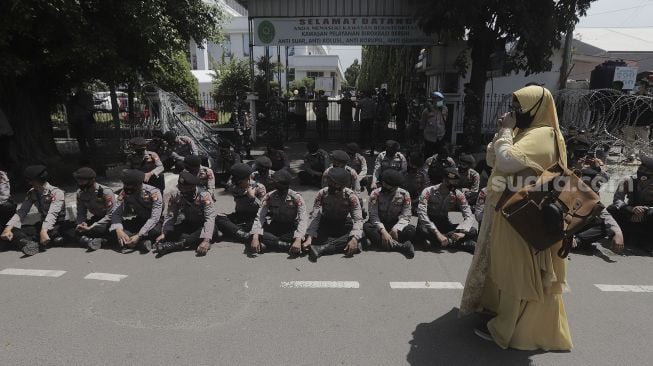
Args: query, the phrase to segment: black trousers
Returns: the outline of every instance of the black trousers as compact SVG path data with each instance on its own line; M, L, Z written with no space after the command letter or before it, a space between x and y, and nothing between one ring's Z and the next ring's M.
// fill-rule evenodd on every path
M80 237L85 236L89 238L109 238L109 231L110 223L99 224L92 227L95 223L104 217L98 216L92 216L91 218L85 221L90 228L88 231L82 232L76 232L76 223L73 221L64 221L60 227L60 230L65 239L70 240L78 241Z
M203 221L195 221L185 220L180 223L175 225L173 231L165 233L165 241L183 241L186 248L195 248L204 240L200 237L203 226Z
M299 179L302 185L309 185L314 186L321 187L322 177L321 175L313 175L308 172L304 171L300 171L298 174Z
M431 221L435 224L439 232L448 237L450 237L457 229L458 225L450 222L448 217L430 217ZM422 241L425 240L429 240L434 246L439 246L440 244L436 237L429 229L426 225L419 221L417 227L416 237ZM452 244L461 244L464 242L477 239L478 233L476 229L471 229L459 242L455 242Z
M624 244L627 246L634 246L649 249L653 249L653 241L651 241L651 237L653 234L653 221L651 217L645 216L644 221L638 223L630 221L632 214L623 209L620 210L616 209L614 205L610 205L607 209L617 222L622 230L624 237Z
M295 121L295 124L299 138L302 139L304 138L306 133L307 125L306 114L302 115L294 114L293 117Z
M364 232L371 245L373 246L382 247L382 237L377 226L369 222L366 222L363 227ZM416 228L412 225L408 225L398 232L398 240L400 243L404 243L413 239L416 233ZM387 222L389 223L383 223L389 233L391 228L397 223Z
M316 122L317 132L320 139L327 139L329 130L328 119L326 116L321 116L316 119Z
M148 182L144 182L159 189L162 195L165 189L165 182L164 175L162 172L159 176L152 175Z
M317 233L317 237L312 241L312 245L331 245L335 253L343 252L346 247L349 240L349 236L354 223L350 221L332 221L326 220L322 217Z
M243 231L249 233L251 230L255 216L256 215L238 213L234 212L225 216L223 215L218 215L215 220L216 226L222 233L232 238L236 237L236 233L239 231Z
M40 242L40 233L42 225L42 222L38 222L32 225L22 225L21 228L13 228L12 232L13 234L13 238L11 241L12 245L18 246L21 240L28 240L37 242ZM48 230L48 235L50 238L52 240L58 237L62 236L60 231L61 227L64 222L63 221L58 223L50 230Z
M588 226L578 233L576 235L578 247L584 247L589 246L598 241L608 236L613 236L614 234L611 230L607 230L606 225L602 222L594 224Z
M6 202L0 203L0 226L1 226L3 230L8 221L12 218L16 211L17 205L11 200Z
M143 226L147 220L142 219L138 218L133 218L131 219L123 220L123 229L127 235L132 236L137 234ZM157 237L161 234L162 225L161 221L149 231L147 233L141 240L149 240L153 242L155 241ZM117 236L114 232L114 235L110 235L110 241L115 244L119 243L117 242Z
M437 142L433 142L427 141L425 139L423 149L424 157L425 159L432 156L438 152L439 148L443 145L444 141L442 140L438 140Z
M263 235L261 235L259 240L270 250L277 250L279 246L279 241L287 242L288 243L292 243L294 239L294 233L296 229L296 225L293 223L283 223L271 221L270 223L263 226L264 231Z
M368 119L362 119L360 123L360 137L359 139L362 146L367 143L371 142L373 137L372 132L373 130L374 120L370 118Z

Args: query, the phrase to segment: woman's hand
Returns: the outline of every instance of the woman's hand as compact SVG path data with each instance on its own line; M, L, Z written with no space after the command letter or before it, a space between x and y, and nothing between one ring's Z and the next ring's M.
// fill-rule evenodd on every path
M499 127L501 128L505 128L512 129L516 126L516 121L515 116L513 112L507 112L509 113L504 113L499 119Z

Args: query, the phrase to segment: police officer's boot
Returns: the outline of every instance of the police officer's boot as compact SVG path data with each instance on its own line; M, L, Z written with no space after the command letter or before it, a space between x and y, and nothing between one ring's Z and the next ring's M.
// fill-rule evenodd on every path
M392 249L405 255L407 259L411 259L413 258L415 254L414 247L411 241L406 241L403 243L393 240L391 246Z
M322 245L312 245L310 246L309 255L309 259L312 261L317 261L317 258L324 255L328 255L336 253L336 248L334 244L330 242L329 243Z
M250 234L242 230L238 230L234 235L235 238L239 241L243 243L247 243L249 240Z
M157 243L154 248L153 252L160 256L176 251L183 250L185 246L185 245L184 241L179 241L175 242L171 241L166 241L168 242Z
M292 243L280 240L277 243L277 250L280 252L289 252L290 249L292 245Z
M40 250L39 244L38 242L27 239L20 239L18 242L18 246L21 251L26 255L28 256L32 256L39 253L39 248Z
M150 253L148 252L152 251L152 241L148 239L144 239L140 241L139 246L139 250L143 253Z
M476 241L469 239L471 240L463 240L458 244L458 248L463 251L473 254L475 250L476 245Z
M102 245L106 242L106 239L98 238L91 238L86 236L82 236L79 238L79 242L81 246L86 248L91 251L94 251L100 249Z

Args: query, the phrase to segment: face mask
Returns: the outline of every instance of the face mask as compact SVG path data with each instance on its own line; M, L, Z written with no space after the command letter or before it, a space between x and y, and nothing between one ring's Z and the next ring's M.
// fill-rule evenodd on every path
M459 171L464 172L468 171L469 169L470 168L462 165L458 165L458 167Z
M135 193L136 192L136 188L134 187L129 187L125 186L124 188L123 186L123 192L128 195L131 195Z
M387 155L389 157L394 157L396 155L397 151L398 150L393 150L389 149L385 151L387 152Z
M331 194L335 194L341 191L342 191L342 187L330 186L332 185L328 186L328 192Z
M273 183L273 189L278 191L283 194L287 192L289 190L289 186L288 186L284 184L275 183L274 185Z
M436 106L439 107L443 107L444 105L444 101L436 101Z
M381 192L384 194L392 194L398 189L395 187L390 187L382 186L381 188Z
M145 150L144 148L142 149L138 148L140 149L134 149L134 152L137 154L144 154Z
M82 190L87 190L93 187L94 186L92 182L89 182L85 184L78 184L79 189Z
M257 169L257 170L259 174L259 175L263 176L267 176L269 172L269 170L267 169Z
M532 123L536 114L537 114L541 105L543 101L544 93L544 87L543 90L542 95L536 104L528 110L523 112L515 112L516 126L518 128L521 130L528 128ZM535 110L531 115L531 111Z
M188 191L181 191L182 196L186 199L189 200L191 200L195 198L195 190L192 190Z

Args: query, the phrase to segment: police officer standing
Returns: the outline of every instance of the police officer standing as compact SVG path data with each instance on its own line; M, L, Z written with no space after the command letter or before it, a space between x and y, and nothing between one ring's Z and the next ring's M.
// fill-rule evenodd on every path
M265 186L268 191L272 190L271 177L275 172L272 168L272 162L269 157L265 156L260 156L255 160L254 169L251 175L251 179L255 182L259 183Z
M138 170L125 170L121 177L123 188L117 199L116 205L111 213L111 222L110 231L115 231L115 238L122 249L138 247L141 252L148 253L152 248L152 243L161 234L161 220L163 209L163 200L161 192L158 188L143 183L144 173ZM131 218L131 212L135 215Z
M252 171L249 165L242 163L238 163L233 166L231 170L232 182L228 189L234 198L235 204L235 208L234 212L227 215L219 214L216 218L216 227L223 233L231 237L244 244L249 243L249 234L261 204L262 200L266 193L266 188L262 184L254 182L250 179Z
M350 183L350 175L344 168L334 168L329 173L328 187L321 189L316 196L310 218L310 222L304 246L310 246L309 257L313 262L323 255L342 253L351 256L360 252L360 241L362 237L363 221L361 206L356 193L347 187Z
M103 243L107 241L111 219L109 215L114 207L115 201L115 194L111 189L96 182L96 172L92 169L87 167L83 167L72 173L77 183L79 188L76 195L76 206L75 235L78 239L80 244L92 251L100 249ZM88 219L88 213L92 215Z
M260 253L271 250L299 254L302 250L302 240L305 236L308 225L308 217L304 200L300 194L289 188L292 177L288 171L283 170L273 173L272 180L273 190L264 196L260 207L251 230L251 242L250 247L252 253ZM268 223L268 216L271 221Z
M215 190L215 176L213 170L208 167L201 165L201 158L197 155L192 155L185 158L184 163L185 170L198 177L200 182L198 186L207 191L213 195Z
M623 232L624 239L627 246L637 246L653 254L653 243L650 238L653 233L653 193L653 157L642 155L640 157L641 163L637 170L636 176L628 177L623 180L619 185L613 197L613 204L608 207L608 211L617 221Z
M49 184L48 179L48 173L46 167L42 165L33 165L26 168L24 172L24 177L31 187L20 207L6 225L0 237L4 241L10 242L18 247L26 255L31 256L37 254L41 248L51 244L59 244L63 240L60 233L60 226L64 223L65 215L65 208L64 191ZM36 207L41 220L33 225L23 225L24 221L32 206Z
M330 165L329 154L324 150L319 148L319 144L316 142L309 142L307 145L308 152L305 154L304 159L303 170L298 173L301 184L306 185L320 187L323 173Z
M371 191L369 205L369 220L363 226L366 237L363 242L369 241L371 245L383 248L383 249L401 252L408 258L414 258L414 248L411 241L415 234L415 227L409 224L411 217L411 201L410 194L405 190L399 187L404 181L403 175L395 170L387 170L382 173L381 180L381 187Z
M147 141L142 137L134 137L129 142L133 153L128 156L127 163L127 169L134 169L142 171L144 174L143 182L158 189L162 192L165 191L164 168L158 154L154 152L146 150Z
M154 251L159 256L175 251L183 250L188 247L195 248L197 255L202 256L206 254L210 248L212 239L214 235L215 220L217 213L212 195L201 187L200 179L195 175L187 171L182 171L179 175L177 189L171 195L168 205L168 210L163 223L163 231L156 239ZM177 224L181 216L183 219Z
M438 246L464 250L470 252L474 252L477 231L473 226L475 221L470 207L461 191L455 188L460 180L460 176L456 168L446 168L442 183L425 188L419 198L417 235L428 246ZM458 225L451 223L448 216L449 211L458 210L463 215L463 222Z
M393 140L387 140L385 144L385 150L378 154L376 158L374 168L371 185L371 191L377 188L379 184L379 180L383 172L388 169L394 169L400 171L403 175L407 170L407 161L404 155L399 151L400 147L399 143Z

